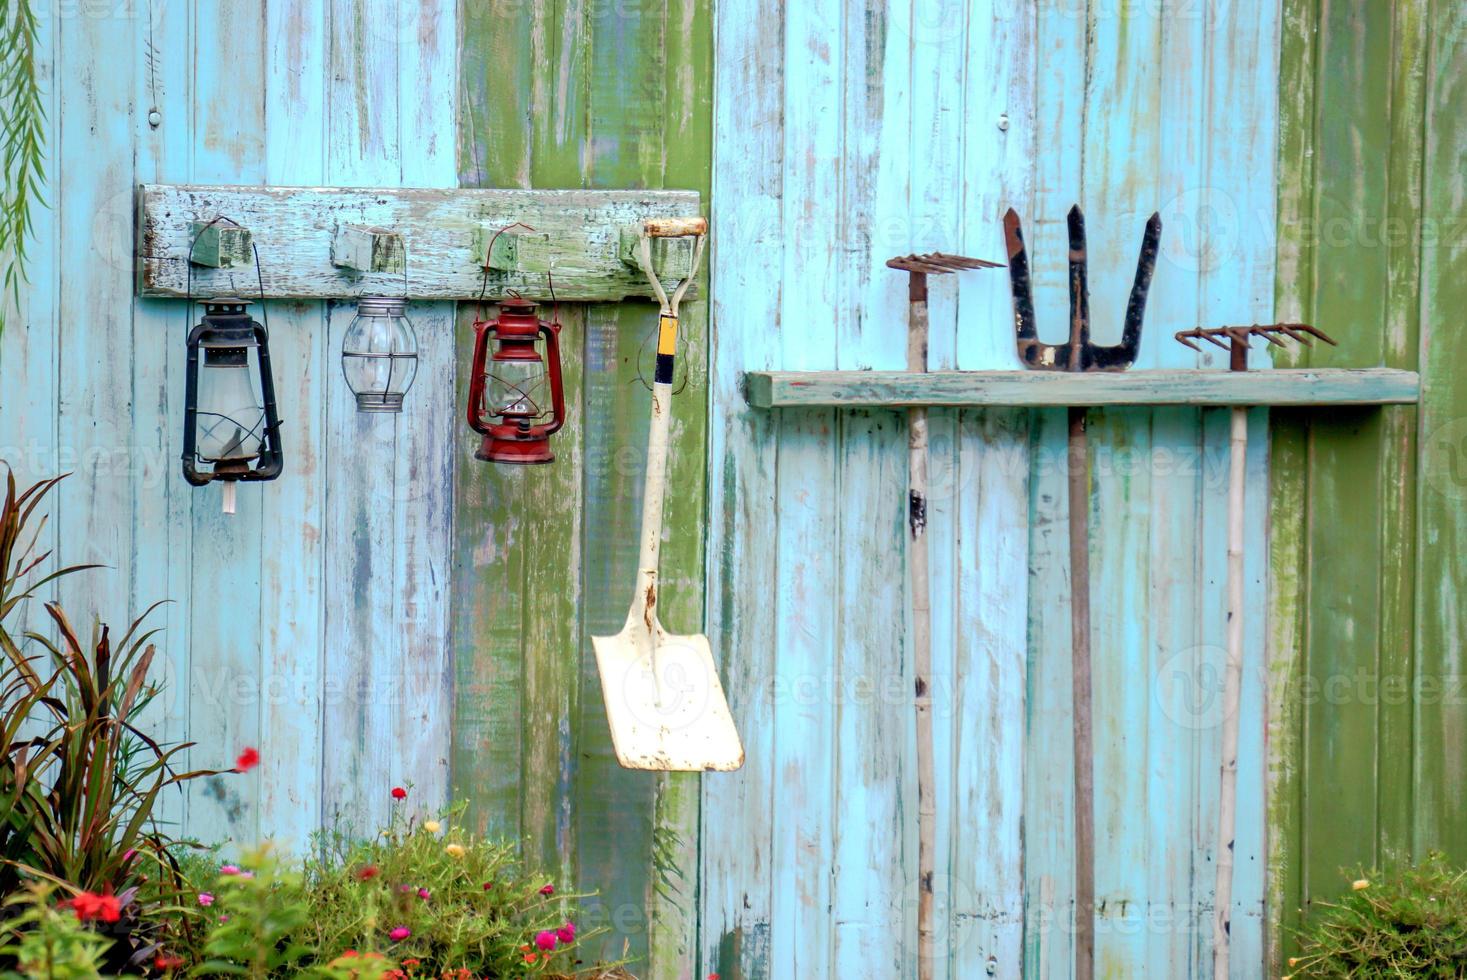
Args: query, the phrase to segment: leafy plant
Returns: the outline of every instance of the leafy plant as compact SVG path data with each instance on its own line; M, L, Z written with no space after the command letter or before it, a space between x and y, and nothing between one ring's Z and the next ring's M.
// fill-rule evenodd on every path
M296 938L303 932L310 914L300 876L282 871L268 849L257 850L246 859L253 870L244 874L234 865L226 865L215 881L210 908L219 913L204 945L205 960L193 973L204 976L238 976L264 978L287 971L292 973L312 951Z
M4 977L38 977L50 980L88 980L100 976L105 955L112 942L83 925L78 915L53 903L54 887L46 883L36 882L5 900L7 911L11 913L9 942L0 948L0 953L13 958L20 972L5 972Z
M31 0L6 0L0 8L0 46L4 53L0 60L0 156L3 160L4 176L0 188L0 251L7 259L3 280L4 288L18 305L20 285L26 278L26 240L34 233L30 205L41 198L40 186L43 181L44 135L45 114L36 67L38 24ZM3 307L0 307L0 332L4 328Z
M1357 980L1408 977L1441 978L1467 978L1467 870L1453 867L1441 853L1433 852L1422 863L1394 873L1362 873L1339 903L1319 903L1311 912L1301 935L1301 954L1289 960L1290 976L1297 980L1320 978L1353 978Z
M436 976L467 969L473 976L514 977L575 973L578 944L585 939L566 912L579 895L560 895L549 879L521 867L513 845L485 840L462 827L462 805L437 820L418 821L396 813L390 826L374 839L359 841L339 832L320 834L304 869L311 914L303 942L327 955L346 950L381 952L399 961L405 974Z
M50 555L35 548L45 522L37 510L59 477L19 491L9 473L0 514L0 695L0 877L0 894L15 894L25 880L46 880L66 892L126 895L121 919L110 930L120 940L113 952L124 964L144 962L157 949L154 934L161 923L178 921L171 913L182 879L171 851L173 842L158 829L152 814L162 790L215 771L176 772L172 762L189 744L164 747L138 727L138 717L156 691L147 681L155 650L139 616L114 645L109 628L99 623L84 644L59 604L44 604L54 635L27 630L18 638L10 623L44 584L93 566L66 566L45 574L41 570Z

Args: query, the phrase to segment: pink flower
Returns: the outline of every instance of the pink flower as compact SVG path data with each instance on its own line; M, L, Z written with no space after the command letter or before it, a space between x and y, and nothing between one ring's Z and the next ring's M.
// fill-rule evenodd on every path
M405 884L401 884L399 888L400 893L406 894L412 891L412 886Z
M239 875L241 870L237 865L229 864L221 865L220 872L221 875L230 876Z
M208 907L214 903L214 896L208 892L201 892L197 898L199 906Z
M547 884L538 891L543 896L552 896L555 890L552 884Z
M430 896L429 890L425 887L422 887L417 890L418 897L423 900L427 900Z
M555 933L547 930L537 933L534 939L535 945L541 950L546 952L551 951L555 948L557 941Z
M406 798L408 792L401 786L391 788L391 795L394 800L402 800Z
M124 863L131 862L138 853L136 849L130 848L124 852L122 859Z
M568 921L563 925L555 930L557 937L562 944L568 945L574 942L575 938L575 927L572 922Z
M409 938L412 934L410 929L405 926L399 926L389 931L389 939L394 942L399 942Z

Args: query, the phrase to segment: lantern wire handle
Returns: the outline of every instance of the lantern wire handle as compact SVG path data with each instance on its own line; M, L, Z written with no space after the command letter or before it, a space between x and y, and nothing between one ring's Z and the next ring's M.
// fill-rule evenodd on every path
M515 221L498 229L490 239L486 249L482 268L481 289L478 300L480 319L484 318L485 314L484 305L485 301L493 247L498 238L503 234L517 227L533 232L534 228L521 221Z
M219 214L202 226L192 238L186 258L186 310L191 310L193 300L192 293L192 260L198 241L207 230L221 221L225 221L236 228L243 228L240 223L226 215ZM258 292L264 330L268 338L270 332L261 264L258 246L252 239L251 244L254 265L256 270Z

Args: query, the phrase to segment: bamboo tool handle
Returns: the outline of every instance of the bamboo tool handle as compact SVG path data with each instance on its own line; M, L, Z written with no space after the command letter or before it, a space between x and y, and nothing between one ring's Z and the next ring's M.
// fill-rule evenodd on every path
M1088 531L1089 486L1088 447L1085 407L1069 408L1068 458L1069 540L1071 563L1071 602L1074 821L1075 898L1075 980L1090 980L1094 975L1095 924L1094 872L1095 863L1091 653L1090 648L1090 597Z
M908 556L912 614L914 708L916 728L917 760L919 857L918 880L918 975L921 980L930 980L935 970L934 888L936 832L935 777L931 685L931 613L928 544L925 534L928 484L928 422L925 408L909 408L909 495L908 506L909 546ZM912 271L909 278L908 371L926 372L929 323L926 274Z
M1236 793L1243 650L1243 526L1244 522L1247 437L1247 408L1235 407L1231 412L1227 563L1228 611L1220 794L1213 925L1214 980L1227 980L1229 974L1231 903L1234 863L1236 813Z

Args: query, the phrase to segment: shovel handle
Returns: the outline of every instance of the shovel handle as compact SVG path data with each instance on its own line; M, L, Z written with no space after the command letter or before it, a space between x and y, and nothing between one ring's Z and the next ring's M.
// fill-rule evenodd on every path
M651 238L663 238L697 236L706 235L708 230L708 220L701 216L689 216L687 217L650 218L641 221L641 231L644 236Z

